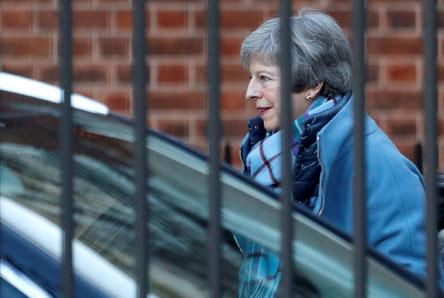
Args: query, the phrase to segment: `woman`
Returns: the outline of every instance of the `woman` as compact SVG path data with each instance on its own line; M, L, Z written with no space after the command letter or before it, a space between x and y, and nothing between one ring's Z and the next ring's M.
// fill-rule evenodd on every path
M299 15L291 18L292 94L294 128L293 152L294 162L293 198L295 203L304 206L345 232L351 235L353 226L353 119L351 85L351 69L352 55L350 45L343 31L331 17L313 10L302 10ZM425 276L424 192L422 177L414 165L399 152L395 146L371 118L367 116L365 137L367 157L367 194L368 244L401 266L416 274ZM242 63L251 75L245 97L256 106L259 116L248 121L249 130L241 145L241 157L244 163L244 173L259 182L278 191L281 179L280 156L280 118L279 17L267 21L244 39L241 50ZM279 257L246 238L237 236L237 240L245 258L240 273L240 297L272 297L276 292L280 282Z

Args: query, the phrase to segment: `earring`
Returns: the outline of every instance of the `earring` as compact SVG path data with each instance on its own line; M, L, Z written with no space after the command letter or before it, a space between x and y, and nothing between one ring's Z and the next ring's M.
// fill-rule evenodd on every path
M309 93L307 93L305 97L306 101L309 102L311 101L311 94Z

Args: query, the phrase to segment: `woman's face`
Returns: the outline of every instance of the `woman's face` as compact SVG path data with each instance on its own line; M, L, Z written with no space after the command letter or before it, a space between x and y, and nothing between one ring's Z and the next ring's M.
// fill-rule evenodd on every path
M279 130L280 126L280 106L281 102L280 91L280 68L274 64L265 63L263 59L253 56L250 61L250 66L249 70L250 74L250 80L247 88L245 97L255 102L256 108L260 117L263 119L265 128L269 131ZM294 119L301 115L307 110L309 103L304 99L308 91L304 91L304 92L292 94L292 107L293 111L292 116Z

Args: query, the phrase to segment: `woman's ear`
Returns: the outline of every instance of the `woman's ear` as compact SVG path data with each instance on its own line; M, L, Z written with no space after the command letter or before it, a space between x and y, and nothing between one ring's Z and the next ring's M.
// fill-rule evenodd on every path
M319 82L316 86L310 89L310 91L312 95L313 98L317 97L322 89L323 85L323 82Z
M319 82L315 87L311 88L308 89L304 91L305 93L305 98L307 102L310 102L316 98L319 94L323 86L323 82Z

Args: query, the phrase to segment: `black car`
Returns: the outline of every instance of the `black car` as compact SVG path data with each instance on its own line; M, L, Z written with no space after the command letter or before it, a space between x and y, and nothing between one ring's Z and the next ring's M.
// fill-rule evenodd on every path
M1 214L0 271L2 297L60 297L60 266L61 244L60 212L61 182L59 170L58 133L61 89L6 73L0 73L1 102L0 107L0 210ZM73 95L72 102L74 109L74 202L75 236L73 254L77 297L135 297L136 289L133 273L136 260L134 256L135 233L134 228L135 214L132 199L134 188L134 179L132 144L134 140L134 124L128 119L110 113L107 108L99 103L78 95ZM208 161L206 157L178 141L156 132L146 130L150 174L148 180L150 217L147 224L149 228L150 282L151 297L207 297L209 292L207 277ZM224 166L221 174L222 190L222 210L224 235L222 269L223 297L237 297L238 271L242 261L242 256L231 236L233 232L243 235L277 252L280 248L280 205L275 194L239 174L228 166ZM296 270L297 291L304 297L353 297L353 247L349 238L309 213L297 209L293 215L295 228L294 263ZM369 270L368 297L424 297L423 283L416 278L371 250L367 257Z

